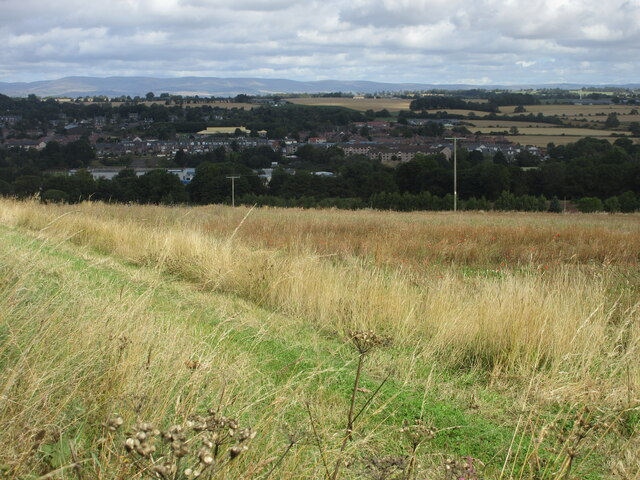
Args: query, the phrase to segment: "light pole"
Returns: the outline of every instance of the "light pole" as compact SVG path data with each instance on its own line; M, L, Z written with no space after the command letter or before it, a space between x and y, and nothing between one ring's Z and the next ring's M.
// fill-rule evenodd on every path
M232 207L235 207L235 179L239 179L241 177L239 176L228 176L225 178L231 179L232 183Z
M454 182L453 186L454 202L454 207L453 209L455 213L457 210L457 140L461 140L465 138L462 137L448 137L444 139L453 140L454 144L454 149L453 153L454 159Z

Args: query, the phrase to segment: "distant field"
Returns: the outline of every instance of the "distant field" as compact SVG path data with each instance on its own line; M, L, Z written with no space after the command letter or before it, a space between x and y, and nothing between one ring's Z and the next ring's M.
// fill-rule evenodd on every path
M550 124L533 122L530 123L528 122L508 121L498 120L472 120L471 122L475 127L488 128L488 127L495 128L505 128L516 127L520 129L522 127L526 127L547 128L551 126Z
M540 147L546 147L549 143L553 143L556 145L564 145L575 142L584 137L580 137L565 135L517 135L513 136L509 135L508 139L515 143L518 143L522 145L530 145ZM612 143L619 137L589 135L589 137L608 141ZM637 139L634 139L635 143L638 143Z
M365 111L370 109L376 111L386 109L390 112L397 112L401 110L409 110L410 100L404 99L394 99L382 98L378 99L366 98L362 99L350 98L323 98L311 97L309 98L287 98L286 100L294 104L300 105L321 106L338 106L360 111Z
M548 127L531 127L524 126L520 127L517 127L520 134L527 136L538 135L563 135L576 137L595 136L609 136L613 132L609 130L578 128ZM494 127L478 127L477 130L483 133L489 133L500 129Z
M440 110L436 110L430 111L430 113L434 113L438 111L445 111L450 114L461 115L463 115L468 116L470 113L476 117L484 117L490 114L488 113L490 112L477 111L473 110L457 109L444 109Z
M627 105L538 105L525 106L526 112L535 114L540 113L547 116L557 115L561 117L564 115L568 117L576 117L585 116L583 117L602 115L607 115L614 112L619 114L628 115L634 108L639 109L640 107ZM500 107L500 112L504 114L512 114L515 107L513 106Z

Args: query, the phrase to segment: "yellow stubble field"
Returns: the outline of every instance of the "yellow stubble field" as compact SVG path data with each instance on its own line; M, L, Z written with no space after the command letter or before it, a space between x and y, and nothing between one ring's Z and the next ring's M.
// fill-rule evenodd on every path
M409 110L409 105L411 100L407 99L383 98L340 98L334 97L330 98L318 97L310 97L306 98L287 98L286 100L294 104L300 105L319 106L335 106L348 108L360 111L372 110L377 111L385 109L391 112L398 112L402 110Z

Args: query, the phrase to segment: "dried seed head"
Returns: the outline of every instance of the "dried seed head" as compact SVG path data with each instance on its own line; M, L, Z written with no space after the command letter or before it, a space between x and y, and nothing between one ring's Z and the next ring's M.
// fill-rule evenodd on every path
M203 446L198 452L198 458L200 462L206 465L209 465L213 463L214 459L211 450Z
M256 436L257 432L249 427L246 427L239 430L236 438L238 443L241 443L245 441L253 439Z
M201 362L198 360L186 360L184 363L187 368L191 370L195 370L201 367Z
M240 455L240 454L245 451L249 449L246 445L244 446L235 445L229 449L229 455L230 459L234 459Z
M162 433L162 437L164 441L169 443L174 442L181 442L185 440L186 436L183 431L183 427L180 425L174 425L166 431Z
M406 420L403 422L403 426L400 430L410 442L413 448L415 448L422 443L427 440L433 439L437 433L437 429L433 426L425 425L421 419L416 419L414 423L410 425Z
M151 471L155 473L162 478L170 478L171 474L175 472L175 465L168 462L163 463L165 464L157 464L152 467Z
M361 355L363 355L369 352L373 349L380 346L386 346L390 344L390 338L378 335L369 329L365 331L353 331L349 333L349 338L350 340Z
M104 425L111 431L117 431L124 423L124 421L121 416L117 415L108 420Z
M189 450L187 445L185 442L175 441L177 442L172 442L171 447L172 450L174 454L177 458L181 458L189 454Z

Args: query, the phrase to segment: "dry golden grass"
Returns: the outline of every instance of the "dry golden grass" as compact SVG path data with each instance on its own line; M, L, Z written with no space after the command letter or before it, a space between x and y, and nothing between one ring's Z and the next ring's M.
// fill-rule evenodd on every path
M592 262L635 266L640 245L638 215L555 215L530 213L470 212L463 213L437 212L394 213L388 212L323 210L310 212L302 209L253 209L244 222L248 209L243 206L234 210L219 206L198 207L185 210L149 206L132 210L128 207L112 206L104 214L114 218L126 218L148 226L160 224L197 231L214 238L228 238L232 235L247 247L274 249L300 254L312 254L334 258L358 257L378 267L388 267L419 269L430 266L455 264L493 268L544 265L550 266L566 263L576 265Z
M406 99L368 98L336 98L307 97L303 98L286 98L286 100L294 104L300 105L319 106L338 106L360 111L365 111L370 109L376 111L386 109L390 112L397 112L401 110L409 110L410 100Z
M508 138L515 143L518 143L522 145L530 145L540 147L546 147L549 143L553 143L556 145L566 145L570 143L574 143L583 137L578 137L567 135L517 135L515 136L509 135ZM616 141L618 137L606 136L593 136L589 135L589 137L595 138L601 140L606 140L613 144ZM640 139L632 139L635 143L640 143Z
M546 104L544 105L537 105L525 106L526 110L525 114L531 113L535 114L542 113L546 116L550 116L557 115L561 117L565 115L568 117L578 117L582 115L585 117L601 115L607 115L614 112L623 115L627 115L636 107L629 105L556 105ZM500 112L506 114L513 113L514 106L500 107Z
M636 114L620 114L619 113L618 118L622 124L633 122L640 122L640 115Z
M293 211L283 215L267 210L252 213L220 207L194 209L146 207L129 208L90 204L66 207L4 202L2 221L87 246L141 265L151 266L197 283L206 289L232 293L293 316L302 316L324 329L344 331L355 328L369 328L390 333L402 345L420 345L431 354L442 352L455 364L473 364L531 372L544 363L559 368L574 358L581 359L575 367L581 373L595 365L611 339L605 334L612 322L623 323L627 311L637 315L632 289L616 299L609 293L618 280L614 265L637 267L639 243L637 216L466 215L405 215L374 213L311 212ZM237 214L249 214L245 221Z
M297 409L313 390L325 430L333 427L336 411L322 406L323 395L311 386L319 374L332 375L332 368L319 364L308 371L294 375L275 388L274 383L262 370L257 347L263 338L265 321L286 324L275 315L258 313L230 298L211 303L208 295L197 295L150 268L134 270L88 252L63 248L69 255L39 255L47 246L2 245L0 251L0 426L2 430L0 461L4 478L40 478L40 474L56 471L50 478L76 478L69 447L77 450L84 478L146 478L125 453L121 439L100 426L116 414L123 416L126 430L139 421L151 422L161 429L185 420L193 414L220 407L225 414L237 414L261 433L240 462L214 478L263 478L271 455L282 454L284 415ZM281 470L291 472L288 478L312 478L313 455L289 455ZM160 295L189 300L170 302L157 300ZM246 330L242 344L228 339ZM77 254L85 258L87 263L73 265Z
M592 137L603 136L609 136L615 132L611 130L582 128L572 128L552 126L542 127L528 127L525 123L518 127L518 131L521 135L526 137L539 135L550 136L569 136L574 137L574 142L576 137L582 138L588 136ZM483 132L485 134L499 130L497 127L475 127L471 130Z
M491 112L486 112L473 110L459 109L434 109L429 112L432 113L438 111L445 111L450 114L469 116L471 114L473 118L480 118L488 116Z
M531 123L525 122L514 121L492 120L472 120L471 123L476 127L491 127L495 129L498 128L503 128L507 129L511 127L516 127L518 128L525 127L546 128L552 125L549 124L532 122Z
M34 459L30 449L43 430L48 442L76 435L81 425L67 423L83 407L82 419L96 426L116 408L131 420L178 421L217 399L222 388L238 398L244 415L263 433L255 450L228 475L258 478L265 473L255 469L269 452L279 452L277 431L290 411L310 399L331 459L339 455L331 427L338 424L344 398L313 383L318 375L343 375L344 371L324 362L294 375L275 390L272 379L260 371L262 338L277 338L327 359L336 353L325 351L316 338L353 329L370 329L393 336L394 352L382 355L369 367L377 378L392 367L397 384L432 387L433 379L417 366L432 363L461 373L470 371L496 385L524 390L513 394L528 412L540 405L587 402L609 409L637 404L640 384L640 280L637 267L640 237L638 215L463 214L317 211L204 207L112 206L94 203L60 206L1 199L0 224L36 236L45 245L31 249L3 246L0 306L0 358L9 359L10 369L3 371L0 423L6 436L14 441L0 458L21 474L32 471ZM137 280L129 289L106 277L95 292L92 269L63 256L55 262L33 252L50 246L86 257L92 266L114 263L112 272L126 271ZM322 478L321 460L308 453L288 456L278 472L279 478ZM364 435L348 446L348 452L372 452L391 432L372 419ZM228 320L212 325L206 299L212 292L231 294L214 316ZM124 479L132 466L103 450L101 461ZM638 451L632 444L625 444L614 468L630 469ZM254 331L247 342L233 343L241 326ZM160 292L190 304L157 302ZM121 410L139 398L144 399L139 409ZM96 433L88 450L101 451ZM197 360L203 368L189 369L184 362ZM298 353L285 369L305 359ZM201 298L187 291L201 289ZM256 305L267 308L259 316Z

